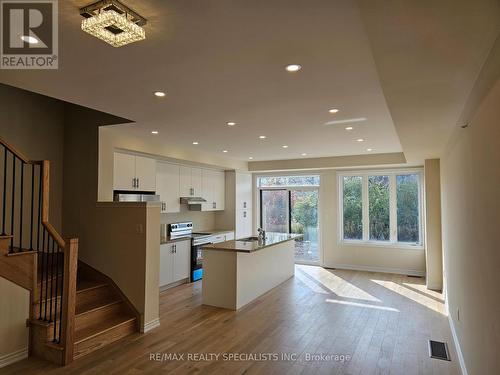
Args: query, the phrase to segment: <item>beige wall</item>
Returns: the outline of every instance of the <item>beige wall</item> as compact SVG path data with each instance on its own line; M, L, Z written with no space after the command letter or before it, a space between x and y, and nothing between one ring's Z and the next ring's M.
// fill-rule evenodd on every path
M32 160L49 160L51 164L50 181L51 185L50 198L50 221L57 229L61 229L62 207L63 173L63 166L64 114L64 103L56 100L6 85L0 84L0 113L2 117L0 124L0 137L6 141Z
M500 311L500 250L498 236L500 225L499 215L500 211L500 80L498 80L481 104L468 128L459 130L447 152L441 159L443 249L444 255L445 285L450 318L455 331L468 373L472 375L498 373L500 369L500 357L498 353L498 345L500 341L500 327L499 323Z
M439 159L429 159L425 161L424 171L425 175L425 224L426 262L426 282L427 288L435 290L442 290L442 276L443 272L442 253L441 218L441 197L440 174L440 163Z
M29 331L26 325L26 320L29 316L29 292L5 279L0 277L0 359L0 365L5 357L14 353L27 349L28 345L28 335Z

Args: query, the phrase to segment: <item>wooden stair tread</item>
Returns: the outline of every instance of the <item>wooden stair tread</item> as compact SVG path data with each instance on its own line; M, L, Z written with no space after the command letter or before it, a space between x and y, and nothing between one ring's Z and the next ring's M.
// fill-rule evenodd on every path
M10 239L14 236L10 235L0 235L0 240L3 239Z
M118 296L106 298L103 302L103 300L91 301L79 304L77 300L76 304L75 313L77 316L105 308L113 304L122 303L122 301Z
M38 252L35 250L31 250L18 248L14 247L16 248L13 248L13 251L8 253L7 256L17 256L31 254L35 254Z
M83 329L77 330L75 332L75 345L90 339L113 329L122 325L136 320L135 316L128 314L120 314L109 319L102 321L97 322Z
M109 285L106 283L101 281L95 280L89 280L85 279L87 280L79 280L77 283L77 293L97 288L103 287L107 287Z

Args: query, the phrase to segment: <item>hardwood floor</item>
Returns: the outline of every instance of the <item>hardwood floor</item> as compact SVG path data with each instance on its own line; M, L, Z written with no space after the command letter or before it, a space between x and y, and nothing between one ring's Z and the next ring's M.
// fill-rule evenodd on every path
M205 374L341 374L459 374L457 356L453 345L441 294L426 290L423 279L389 274L324 269L310 266L296 266L296 276L237 312L230 311L201 305L201 283L183 285L164 292L160 298L161 326L145 335L135 334L79 360L64 368L58 368L42 361L28 359L0 370L0 374L155 374L159 373L180 374L198 373ZM297 355L291 360L270 361L258 360L225 360L229 354L262 355L266 353L289 353ZM432 339L448 342L452 362L428 358L428 341ZM219 360L188 360L187 353L219 354ZM161 360L162 355L184 355L184 360ZM310 358L311 354L338 355L340 358ZM149 360L157 352L160 360ZM350 356L349 360L340 360L342 356Z

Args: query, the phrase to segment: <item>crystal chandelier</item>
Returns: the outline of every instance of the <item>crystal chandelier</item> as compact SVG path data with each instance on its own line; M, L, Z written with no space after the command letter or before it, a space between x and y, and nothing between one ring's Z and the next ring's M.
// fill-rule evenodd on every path
M103 0L80 10L81 15L86 17L82 22L81 26L82 30L115 47L120 47L138 41L145 39L145 31L142 27L146 22L146 20L116 0Z

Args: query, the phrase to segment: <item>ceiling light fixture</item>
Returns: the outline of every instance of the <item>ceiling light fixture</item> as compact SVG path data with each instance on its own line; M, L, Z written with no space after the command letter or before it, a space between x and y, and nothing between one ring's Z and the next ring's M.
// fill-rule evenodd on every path
M85 18L82 22L81 26L82 30L99 39L115 47L120 47L137 41L144 40L146 36L143 27L146 23L146 19L121 3L117 0L100 0L100 1L80 9L80 14Z
M227 125L230 126L234 126L237 124L234 122L227 122Z
M259 136L260 139L264 139L268 138L264 135Z
M159 131L153 130L155 131L151 131L151 135L152 134L156 135L159 134Z
M297 64L290 64L286 66L286 70L289 72L296 72L302 69L301 65Z
M334 108L335 109L330 109L329 112L330 113L334 114L339 112L339 110Z
M31 44L38 44L39 42L39 40L32 36L24 35L19 38L25 42Z
M354 129L353 128L352 126L347 126L349 127L345 127L345 130L349 131Z
M228 150L224 150L221 152L225 153L228 153Z
M253 160L253 156L252 158L250 155L249 160Z
M287 147L288 149L288 145L283 145L282 148L286 149Z
M166 93L161 91L158 91L154 92L154 95L157 97L165 97L166 95Z
M370 152L374 150L372 148L368 148L367 147L366 151Z
M302 153L301 156L307 156L307 153Z
M191 143L194 145L198 145L200 143L196 141L195 141Z
M363 138L359 138L355 141L360 142L364 142L364 139Z

